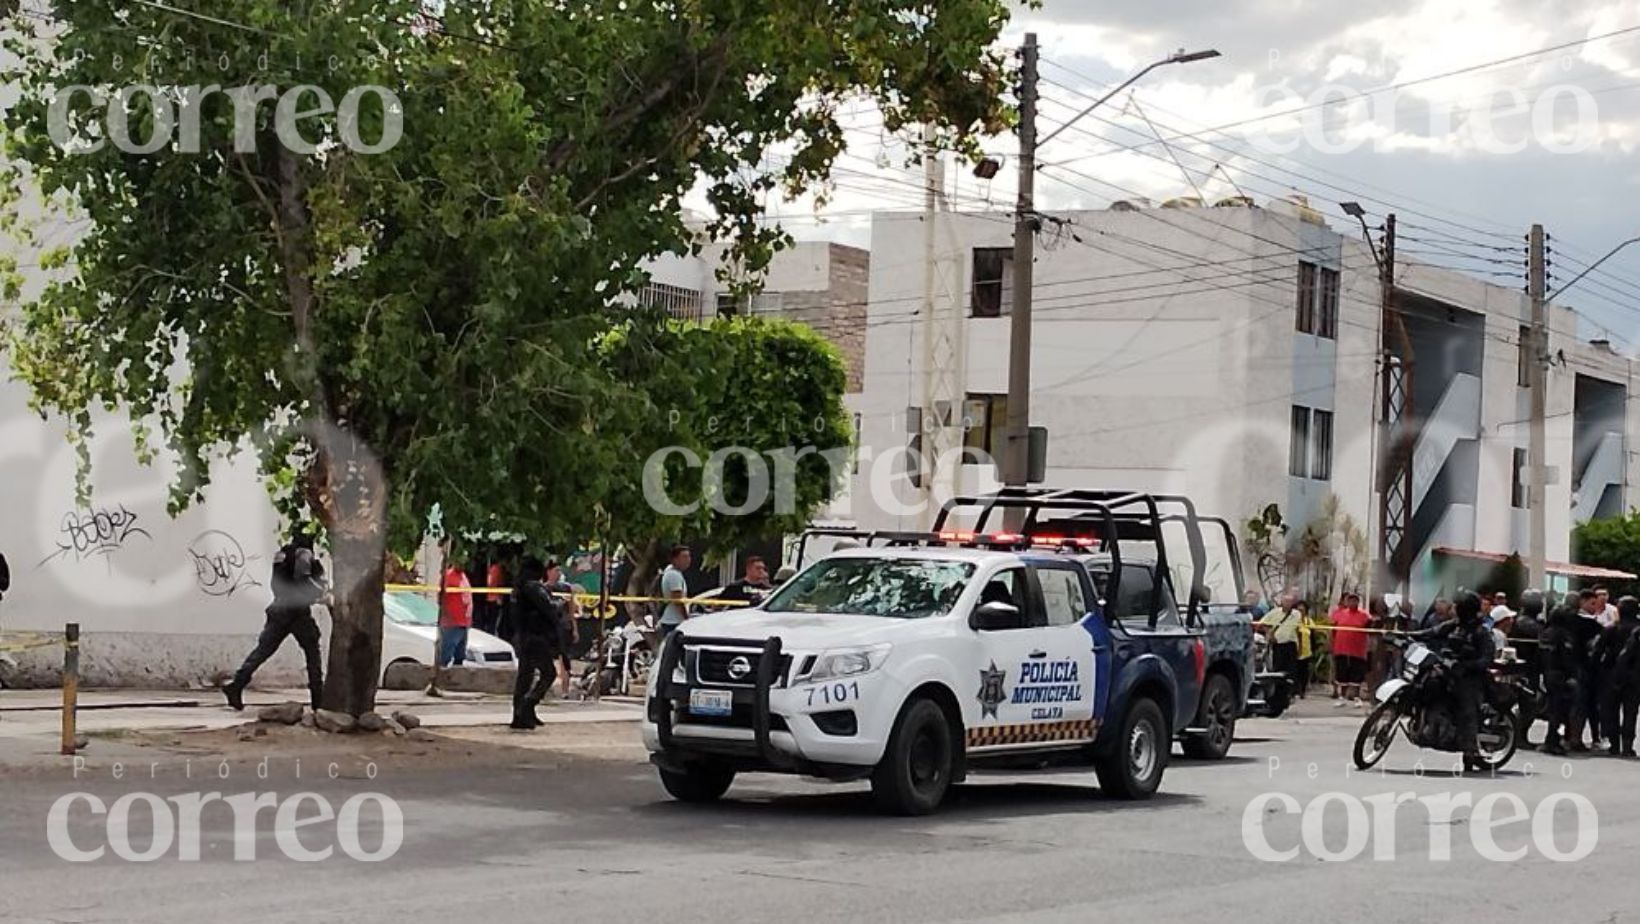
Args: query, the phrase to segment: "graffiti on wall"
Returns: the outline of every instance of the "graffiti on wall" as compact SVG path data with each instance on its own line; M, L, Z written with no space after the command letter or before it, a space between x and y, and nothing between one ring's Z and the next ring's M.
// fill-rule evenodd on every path
M56 540L56 550L42 561L42 565L57 559L66 558L77 562L96 557L109 557L121 550L136 536L151 541L152 537L147 530L138 525L138 515L122 505L70 510L62 517Z
M240 542L232 535L220 530L208 530L199 534L190 544L187 551L194 567L197 584L201 592L212 597L231 597L240 590L261 585L249 572L248 566L253 557L248 556Z

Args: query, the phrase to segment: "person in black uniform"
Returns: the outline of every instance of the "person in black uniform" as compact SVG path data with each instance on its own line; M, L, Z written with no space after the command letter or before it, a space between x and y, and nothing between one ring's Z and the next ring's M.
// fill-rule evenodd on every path
M298 527L291 540L275 554L270 584L274 599L265 612L265 623L255 647L234 676L222 689L229 705L236 710L244 709L243 693L258 668L277 651L287 637L294 637L303 652L306 663L311 705L314 710L320 709L323 687L319 628L312 614L312 607L326 597L325 570L314 551L314 536L303 527Z
M1578 674L1581 666L1578 651L1579 616L1576 609L1568 605L1561 605L1553 610L1547 626L1540 637L1539 665L1545 692L1548 726L1542 752L1549 755L1565 756L1568 752L1562 735L1581 734L1572 724L1578 693Z
M1460 745L1467 762L1479 759L1478 737L1480 709L1488 681L1488 672L1496 656L1496 649L1491 632L1481 619L1482 600L1475 594L1466 590L1454 601L1457 619L1434 631L1434 637L1443 642L1443 648L1453 662L1448 682L1453 701Z
M1577 688L1570 725L1572 742L1567 750L1582 753L1599 746L1602 735L1600 724L1598 669L1593 651L1603 628L1597 618L1605 609L1596 592L1585 589L1575 597L1579 619L1575 626L1577 645ZM1589 743L1584 744L1582 732L1586 725L1589 731Z
M1597 644L1595 658L1601 683L1600 700L1602 717L1601 726L1608 738L1610 755L1616 757L1635 757L1636 710L1640 705L1640 676L1636 676L1636 670L1640 665L1640 601L1633 597L1625 597L1617 603L1618 621L1603 631Z
M1545 603L1543 594L1536 590L1527 590L1521 597L1521 611L1511 627L1508 636L1519 658L1529 690L1541 691L1541 674L1539 644L1544 627L1543 620ZM1529 749L1536 747L1529 741L1529 731L1539 716L1543 703L1538 697L1523 697L1519 703L1519 736L1521 747Z
M514 590L511 610L518 667L513 699L513 717L509 727L520 730L533 729L543 724L534 710L545 697L557 675L555 663L564 648L563 605L544 582L547 567L538 557L526 557L520 568L520 580Z

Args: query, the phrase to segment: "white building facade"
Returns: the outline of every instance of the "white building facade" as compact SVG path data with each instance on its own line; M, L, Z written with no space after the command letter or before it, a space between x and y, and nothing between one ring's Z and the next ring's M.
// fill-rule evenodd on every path
M1383 311L1377 262L1366 241L1340 232L1300 201L1259 207L1238 198L1215 208L1133 206L1053 216L1041 231L1035 264L1031 423L1048 429L1046 485L1186 493L1204 510L1240 524L1275 505L1295 542L1307 525L1336 532L1348 519L1372 556L1377 552L1380 377ZM954 446L1002 455L1012 286L1012 218L1003 214L942 213L930 224L921 213L880 213L874 220L864 388L857 400L864 457L841 516L873 529L925 529L941 497L996 486L990 464L929 464L920 488L906 478L912 441L954 458ZM1525 553L1528 544L1525 499L1528 394L1521 371L1521 330L1531 317L1523 292L1402 259L1397 262L1395 310L1412 344L1413 415L1419 422L1414 452L1411 593L1420 602L1455 589L1442 560L1456 552ZM1639 412L1634 361L1578 336L1576 315L1560 307L1551 311L1549 417L1548 558L1567 563L1571 528L1581 519L1618 514L1637 504ZM912 269L932 255L932 273Z

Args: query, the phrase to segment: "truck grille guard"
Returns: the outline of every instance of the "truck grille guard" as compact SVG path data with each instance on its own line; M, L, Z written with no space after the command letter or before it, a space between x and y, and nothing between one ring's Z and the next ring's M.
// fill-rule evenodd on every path
M778 637L770 637L764 641L755 674L753 690L753 729L758 756L773 767L794 768L797 762L773 746L771 736L770 691L774 685L781 660L782 640ZM661 707L655 716L660 745L664 752L671 753L675 747L673 723L673 675L682 660L684 652L684 635L675 631L669 634L663 646L657 671L655 698ZM746 641L735 639L690 638L695 645L722 645L734 647L747 647Z

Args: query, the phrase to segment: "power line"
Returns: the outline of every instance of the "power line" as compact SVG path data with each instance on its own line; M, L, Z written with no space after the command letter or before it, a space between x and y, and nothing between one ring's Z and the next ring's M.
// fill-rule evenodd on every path
M1404 81L1317 102L1218 125L1205 129L1201 132L1179 135L1165 140L1169 143L1197 138L1199 134L1209 132L1221 133L1233 128L1238 128L1312 110L1328 108L1381 93L1404 89L1494 68L1579 47L1599 41L1640 32L1640 26L1633 26L1508 56L1436 74Z

